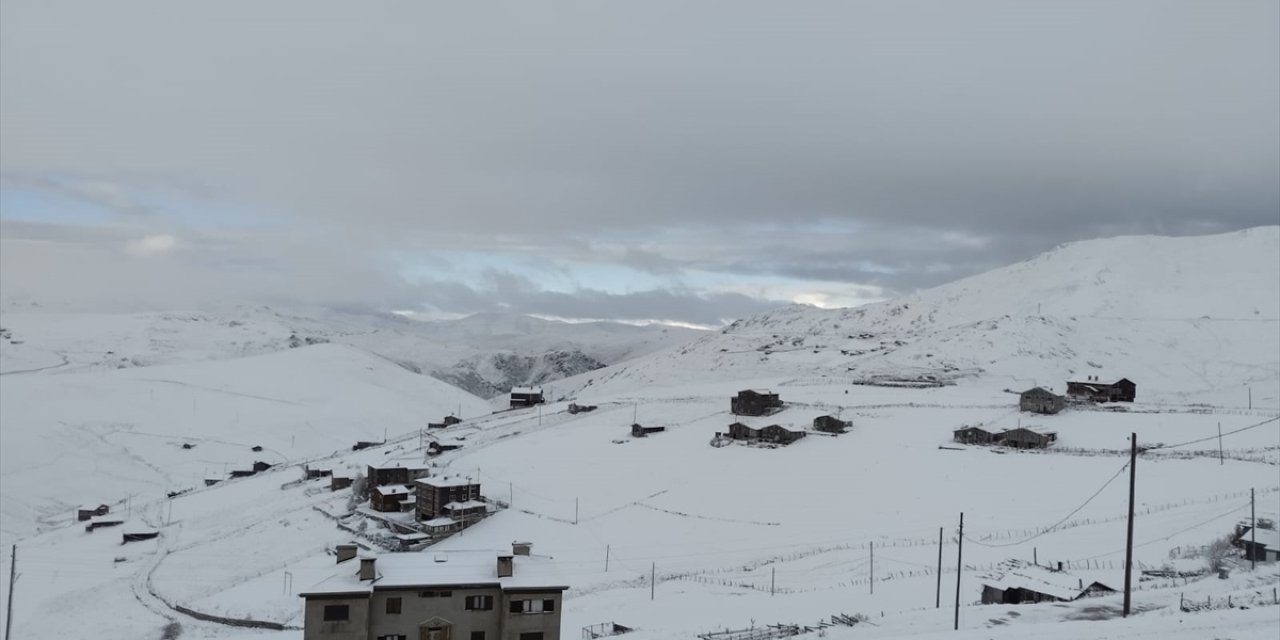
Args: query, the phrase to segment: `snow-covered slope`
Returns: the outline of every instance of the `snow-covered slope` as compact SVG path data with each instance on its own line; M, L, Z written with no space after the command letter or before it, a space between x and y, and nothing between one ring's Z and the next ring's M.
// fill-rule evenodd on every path
M561 387L615 391L651 385L680 384L706 376L728 374L744 379L781 375L841 378L851 381L948 381L981 375L1018 389L1040 384L1062 391L1066 379L1094 374L1105 380L1126 377L1137 381L1143 398L1169 401L1243 399L1252 386L1258 403L1280 405L1280 256L1280 227L1262 227L1234 233L1199 237L1124 237L1067 244L1032 260L889 301L852 309L824 310L797 305L745 319L682 348L670 350L564 381Z
M1139 579L1134 618L1119 620L1119 595L1062 604L979 606L983 573L1009 559L1062 562L1071 574L1117 587L1124 555L1128 433L1146 448L1137 465L1135 559L1140 568L1205 566L1197 549L1227 534L1250 512L1250 490L1256 490L1258 515L1280 513L1280 345L1277 336L1280 236L1274 228L1196 239L1130 238L1067 246L1040 259L881 305L834 312L792 307L744 321L705 339L556 383L597 410L570 415L566 402L499 413L465 404L462 422L431 434L463 446L433 459L435 473L478 477L484 496L510 506L430 550L503 550L515 539L530 540L571 586L563 608L565 638L606 620L636 628L631 640L655 640L773 624L815 625L835 614L865 614L867 623L822 631L831 638L929 637L990 638L1273 638L1280 576L1273 566L1238 566L1228 579ZM5 522L48 506L45 532L20 542L15 635L74 636L84 620L102 620L98 638L158 637L167 621L181 621L184 637L299 639L299 630L248 632L188 618L159 599L209 613L297 625L302 611L296 595L335 570L325 546L353 539L374 547L390 533L377 514L351 512L349 491L328 492L323 480L303 482L295 465L165 499L166 487L134 478L147 473L176 482L227 460L239 465L254 459L244 446L256 442L295 461L313 454L338 467L425 455L412 429L453 409L418 401L432 381L345 346L321 345L215 363L88 372L14 374L0 378L5 396L30 399L2 411ZM840 437L814 433L785 448L707 445L732 422L727 400L738 388L773 388L790 407L773 419L802 429L814 413L836 413L854 426ZM1137 380L1138 402L1120 407L1076 407L1052 417L1018 414L1015 397L1003 390L1094 373ZM73 527L64 505L96 498L96 491L132 496L133 520L160 530L159 540L136 547ZM1059 440L1043 453L956 446L950 430L968 424L998 429L1022 425L1054 429ZM944 557L941 603L960 600L960 633L952 632L952 611L935 609L939 549ZM1098 278L1080 265L1103 265L1111 252L1130 276ZM351 453L353 439L378 439L389 424L389 444ZM631 422L668 428L641 439L628 436ZM1199 272L1173 283L1153 265ZM963 572L957 580L959 513L964 512ZM249 412L272 419L263 431L243 425ZM7 492L57 494L39 504ZM1212 610L1182 611L1183 597ZM943 386L884 386L932 379ZM26 453L9 454L11 432Z
M409 372L385 359L343 345L319 345L245 358L62 375L16 374L3 376L0 409L0 508L5 536L29 535L46 519L61 521L79 503L123 504L130 494L172 491L201 486L205 477L224 478L230 470L249 468L254 461L289 463L351 447L357 440L382 441L384 436L412 432L451 413L472 416L489 412L489 403L439 381Z
M507 392L513 386L541 384L613 364L695 338L703 332L673 327L655 326L640 327L616 323L566 323L513 314L480 314L456 320L425 322L390 314L344 312L326 309L289 310L258 306L216 310L126 314L105 314L46 311L34 304L9 302L0 312L0 373L42 371L62 373L204 361L273 352L310 344L330 342L352 345L383 356L415 372L426 373L486 398Z

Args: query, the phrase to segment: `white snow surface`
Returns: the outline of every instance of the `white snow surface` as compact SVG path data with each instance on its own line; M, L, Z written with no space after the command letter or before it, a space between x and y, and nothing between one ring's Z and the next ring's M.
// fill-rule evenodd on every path
M792 308L742 321L719 334L556 384L594 412L570 415L567 400L508 412L350 346L316 345L268 355L119 370L11 373L0 379L0 471L4 542L18 542L14 637L158 638L165 623L180 622L183 638L301 638L301 630L245 630L193 619L168 607L173 603L211 614L299 625L302 593L334 576L333 544L391 536L377 518L406 522L411 514L350 515L350 490L328 492L328 478L302 482L301 462L346 469L386 461L423 461L428 437L455 439L464 447L430 459L434 476L479 479L484 496L511 506L419 554L423 580L431 580L432 553L493 555L524 539L567 591L563 637L578 637L580 627L610 621L636 628L631 640L671 638L772 624L814 625L836 614L867 615L867 623L823 630L829 638L1274 638L1280 625L1277 564L1238 564L1227 577L1137 579L1133 617L1120 619L1120 595L1043 605L978 605L983 575L1009 559L1063 562L1069 573L1122 586L1130 432L1149 450L1138 460L1134 558L1139 568L1204 566L1194 550L1232 532L1256 490L1258 515L1280 514L1280 229L1263 228L1202 238L1123 238L1069 245L1035 260L883 304L839 312ZM839 437L815 433L787 447L707 446L732 421L727 400L741 388L777 391L793 412L838 414L853 427ZM1127 377L1138 383L1138 402L1117 407L1074 407L1052 417L1018 413L1016 391L1038 384L1061 391L1067 378L1096 373L1104 379ZM1016 452L951 444L951 430L966 424L998 429L1026 426L1056 430L1059 441L1044 452ZM128 523L86 533L71 509L79 503L108 502ZM258 460L281 463L264 473L203 488L198 480ZM120 545L120 532L133 526L157 528L159 539ZM462 423L420 435L419 429L462 404ZM647 438L629 438L630 423L667 425ZM958 518L964 512L963 572L957 584ZM85 351L113 349L108 337L83 336ZM3 347L3 371L39 368L35 359L11 363ZM355 440L381 440L385 428L388 444L351 453ZM882 385L939 381L951 384L921 388ZM937 590L940 535L944 570ZM958 596L960 632L951 631ZM166 490L194 489L168 500Z

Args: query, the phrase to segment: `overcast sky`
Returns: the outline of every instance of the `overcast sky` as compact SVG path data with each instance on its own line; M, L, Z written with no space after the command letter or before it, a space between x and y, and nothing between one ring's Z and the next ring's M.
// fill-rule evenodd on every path
M500 309L566 318L648 319L710 325L791 301L842 307L888 297L1031 257L1062 242L1128 233L1200 234L1280 223L1280 3L1233 1L912 2L349 2L3 1L0 20L0 294L124 309L189 306L228 301L299 302L451 314Z

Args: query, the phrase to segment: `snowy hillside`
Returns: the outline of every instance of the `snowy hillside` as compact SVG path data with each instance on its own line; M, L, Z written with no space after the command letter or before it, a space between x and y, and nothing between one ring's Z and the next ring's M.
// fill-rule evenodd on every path
M352 447L357 440L381 441L384 436L411 432L450 413L472 416L490 411L488 403L437 380L411 373L383 359L346 346L320 345L246 358L60 375L20 374L4 375L0 439L0 511L3 515L5 541L33 533L43 523L63 520L76 505L90 502L123 506L131 494L145 495L199 487L206 477L223 478L232 470L248 468L256 461L282 465Z
M950 381L984 375L1017 389L1040 385L1063 390L1065 379L1090 375L1138 380L1144 398L1172 402L1244 401L1251 386L1255 401L1272 407L1280 404L1280 231L1280 227L1262 227L1229 234L1199 237L1123 237L1068 244L1031 260L900 298L853 309L825 310L797 305L741 320L682 349L644 358L568 380L563 386L613 391L632 386L679 384L716 371L746 379L784 374L799 377L816 375L859 382Z
M331 491L326 479L303 480L301 460L354 469L379 460L428 460L417 428L461 407L462 422L428 434L460 447L430 459L432 474L477 478L495 513L464 532L428 547L426 553L497 551L527 539L570 585L563 605L563 638L579 637L581 628L611 621L634 628L627 640L655 640L771 625L806 625L799 640L907 637L990 638L1273 638L1280 614L1280 569L1233 560L1226 580L1209 573L1205 548L1250 515L1252 489L1258 516L1280 516L1280 232L1257 228L1246 233L1191 239L1125 238L1066 246L1041 258L880 305L836 312L793 307L751 318L701 340L558 382L556 392L599 408L574 415L563 400L524 410L502 410L355 348L330 344L214 362L74 373L15 373L2 377L3 511L6 542L19 536L14 636L76 637L86 620L101 620L96 638L156 638L177 623L182 638L299 640L302 606L297 595L335 572L331 546L354 540L370 550L392 553L396 526L413 526L409 515L376 513L349 489ZM980 605L985 577L1011 560L1063 566L1064 576L1123 586L1129 433L1137 433L1135 548L1136 573L1135 616L1120 620L1120 595L1034 605ZM1136 380L1138 402L1073 408L1048 416L1019 413L1014 389L1095 374ZM759 386L779 393L786 408L768 420L806 433L785 448L711 441L739 418L728 411L732 393ZM160 534L156 540L122 546L115 531L86 533L66 507L100 499ZM953 443L952 430L967 425L999 430L1021 425L1056 431L1054 445L1034 452ZM166 498L166 491L254 460L286 462L257 475ZM246 630L192 617L177 608L280 625L282 630ZM822 413L852 422L849 432L836 436L812 430L812 418ZM354 439L383 439L388 444L352 452ZM632 438L631 423L666 429ZM864 622L815 629L835 616ZM959 633L951 631L954 601L959 601Z
M37 305L11 302L0 310L0 373L43 371L62 373L204 361L240 357L329 342L351 345L383 356L415 372L427 373L485 398L504 393L514 386L544 384L694 339L703 332L673 327L654 326L642 327L606 322L573 324L512 314L480 314L456 320L425 322L390 314L366 314L317 309L294 311L261 306L202 311L125 314L101 314L43 310Z

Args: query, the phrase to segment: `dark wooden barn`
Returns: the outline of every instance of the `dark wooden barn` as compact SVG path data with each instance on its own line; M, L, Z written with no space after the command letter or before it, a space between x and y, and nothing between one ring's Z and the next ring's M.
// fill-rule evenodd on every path
M428 428L439 429L448 427L460 423L461 419L451 415L443 418L442 422L436 423L428 423Z
M77 508L77 517L78 521L86 521L96 516L106 515L109 511L109 506L105 504L99 504L97 505L83 505Z
M829 415L824 415L814 418L813 423L813 428L817 431L828 433L837 434L845 433L852 423L849 421L844 421Z
M402 510L402 503L410 502L415 490L406 485L388 485L374 487L370 493L370 505L374 510L382 512L397 512Z
M1136 384L1125 377L1113 383L1103 383L1092 377L1085 381L1068 381L1067 386L1067 396L1076 399L1102 403L1109 402L1134 402L1136 395Z
M764 442L787 445L806 436L804 431L791 429L775 424L757 428L739 422L735 422L729 426L728 436L733 439L751 442Z
M1020 393L1019 406L1021 411L1045 414L1056 414L1064 408L1066 403L1065 398L1040 387L1035 387Z
M666 430L666 426L658 426L646 427L639 424L631 424L631 437L645 437L650 434L662 432Z
M757 416L769 415L781 409L783 404L778 394L763 390L755 390L750 389L740 391L731 400L731 411L734 415Z
M511 390L509 403L512 409L531 407L537 405L546 403L542 389L538 389L526 387L516 387Z
M1000 444L1008 447L1021 449L1036 448L1046 448L1058 439L1056 432L1022 427L1004 431L999 434Z
M981 427L973 426L966 426L953 431L953 437L954 441L965 444L986 445L995 444L1000 441L1000 434L991 431Z

